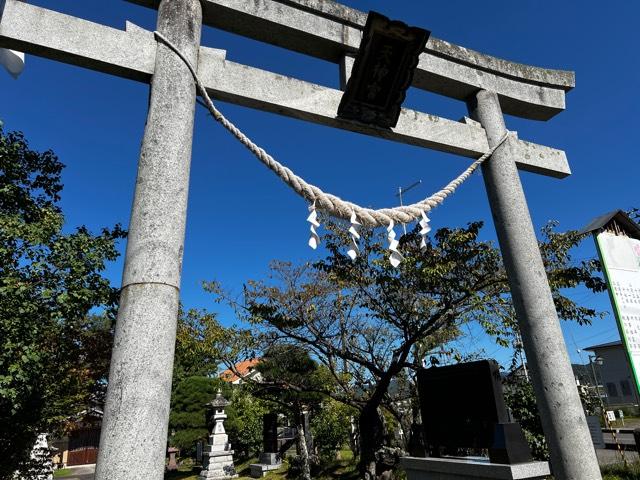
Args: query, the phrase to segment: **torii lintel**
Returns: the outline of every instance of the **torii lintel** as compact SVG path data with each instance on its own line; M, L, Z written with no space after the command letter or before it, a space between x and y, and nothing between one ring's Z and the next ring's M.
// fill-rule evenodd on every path
M536 67L489 56L430 36L413 79L413 86L461 100L465 100L480 89L493 91L498 94L504 113L536 120L548 120L565 108L564 94L575 86L574 72ZM204 24L337 63L341 62L344 56L353 56L358 49L367 17L367 13L327 0L266 0L256 1L234 0L202 0ZM156 8L159 0L126 0L134 3Z

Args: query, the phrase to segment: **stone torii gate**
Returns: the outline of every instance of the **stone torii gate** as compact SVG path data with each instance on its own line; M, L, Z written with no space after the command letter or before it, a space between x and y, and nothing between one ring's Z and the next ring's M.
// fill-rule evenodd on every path
M186 65L151 33L128 22L123 31L14 0L0 0L0 46L151 84L149 110L141 150L129 234L96 476L97 480L160 480L163 476L184 235L196 91ZM226 60L224 51L199 45L202 23L340 64L341 83L346 84L362 35L367 14L327 0L128 0L158 10L157 30L173 43L196 68L210 95L215 99L395 141L475 158L489 151L506 133L503 113L546 121L565 108L565 93L574 87L574 73L518 64L479 53L431 37L421 55L412 86L467 102L470 117L455 121L403 108L396 128L383 129L335 118L343 92ZM562 179L571 173L564 152L511 137L481 166L545 431L551 450L553 471L558 480L595 480L601 478L517 169Z

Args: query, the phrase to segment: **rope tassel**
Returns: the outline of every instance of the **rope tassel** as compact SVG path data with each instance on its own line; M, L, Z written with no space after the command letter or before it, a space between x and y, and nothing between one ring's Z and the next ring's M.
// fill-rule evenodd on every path
M398 250L399 241L396 238L396 234L394 230L394 223L392 219L387 228L389 245L388 249L391 251L389 258L391 265L396 269L404 258Z
M355 260L359 252L359 248L358 243L361 237L357 229L358 226L361 226L361 224L357 219L355 212L352 212L350 220L351 224L350 228L348 230L351 236L351 246L347 252L347 254L353 262Z
M315 205L315 201L309 208L310 213L306 220L310 223L310 231L311 233L308 242L309 247L315 250L318 246L320 242L319 236L316 230L320 225L319 221L317 219L317 213Z
M426 235L431 231L431 227L429 224L430 220L427 216L423 210L422 214L422 218L419 223L421 228L420 232L419 232L422 238L421 239L420 247L423 251L426 247Z

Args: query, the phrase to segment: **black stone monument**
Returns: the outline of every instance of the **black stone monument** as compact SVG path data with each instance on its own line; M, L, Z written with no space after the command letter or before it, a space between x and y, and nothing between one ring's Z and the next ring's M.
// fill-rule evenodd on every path
M531 453L520 426L512 421L504 403L501 378L498 365L493 359L441 367L435 367L419 371L417 377L422 419L424 428L424 438L429 456L456 455L462 449L488 450L490 463L512 464L532 461Z
M263 416L263 451L260 457L260 463L272 465L280 463L280 458L278 452L278 415L274 413L268 413Z

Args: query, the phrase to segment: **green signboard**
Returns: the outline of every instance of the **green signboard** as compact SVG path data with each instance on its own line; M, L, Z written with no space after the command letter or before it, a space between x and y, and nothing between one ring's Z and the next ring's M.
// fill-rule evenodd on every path
M633 373L637 390L640 383L639 375L640 371L640 240L635 239L601 230L595 238L606 279L613 308L622 340L626 350Z

